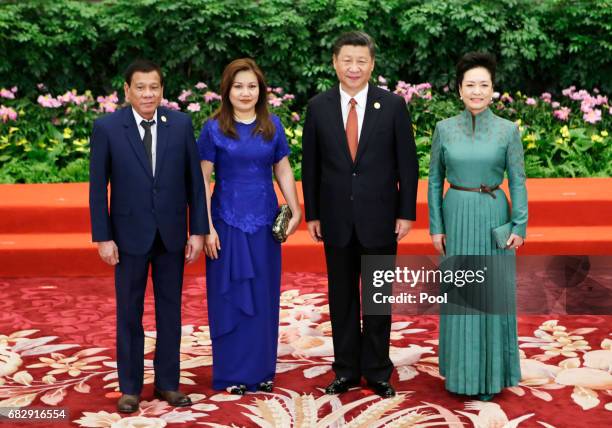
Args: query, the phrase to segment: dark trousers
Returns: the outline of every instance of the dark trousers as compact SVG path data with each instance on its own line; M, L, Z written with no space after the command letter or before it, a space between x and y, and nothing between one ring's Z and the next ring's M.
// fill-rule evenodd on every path
M332 366L337 377L344 377L358 381L363 375L369 382L388 381L393 370L393 366L389 356L389 347L391 323L391 315L363 315L363 330L361 326L360 284L361 255L395 255L397 251L397 243L378 248L366 248L359 241L354 230L352 237L347 247L337 247L325 244L325 249L328 277L328 290L334 350L334 362Z
M155 386L161 390L177 390L179 379L179 354L181 335L181 299L184 265L184 252L167 252L158 231L151 250L145 255L131 255L119 252L120 263L115 267L115 282L117 313L117 359L120 391L126 394L139 395L142 389L144 372L144 332L142 324L145 291L149 269L151 266L154 291L157 336L154 362L155 378Z

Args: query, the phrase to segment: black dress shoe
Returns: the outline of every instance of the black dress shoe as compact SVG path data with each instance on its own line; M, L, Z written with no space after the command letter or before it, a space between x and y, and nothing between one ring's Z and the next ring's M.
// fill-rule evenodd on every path
M257 387L258 392L259 391L271 393L273 390L274 386L273 381L269 380L271 381L263 382L259 383Z
M375 382L368 382L368 385L375 393L383 398L388 398L392 397L396 395L394 388L388 382L384 381L377 381Z
M139 408L139 404L140 398L138 395L122 394L118 401L117 406L118 411L122 413L131 413L136 412Z
M192 405L191 399L186 395L178 391L161 391L156 388L154 392L154 396L159 399L166 401L169 404L174 407L184 407Z
M343 377L338 377L328 385L325 390L325 393L329 395L333 395L346 392L350 387L359 386L359 380L353 380Z
M247 389L246 385L240 384L242 385L233 385L227 388L226 390L229 394L236 395L243 395L246 393Z

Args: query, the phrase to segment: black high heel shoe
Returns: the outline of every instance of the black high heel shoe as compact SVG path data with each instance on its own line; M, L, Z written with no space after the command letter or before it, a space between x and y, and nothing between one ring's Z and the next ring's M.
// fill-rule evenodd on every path
M273 381L269 380L271 381L263 382L259 383L257 387L257 390L263 392L267 392L269 393L273 391L274 386Z
M245 394L247 389L245 385L241 384L239 385L233 385L227 388L226 387L226 391L230 394L235 395L243 395Z

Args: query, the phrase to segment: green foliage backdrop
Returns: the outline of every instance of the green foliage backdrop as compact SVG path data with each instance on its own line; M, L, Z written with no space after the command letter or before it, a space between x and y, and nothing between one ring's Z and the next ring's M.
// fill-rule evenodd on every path
M394 81L429 82L439 87L452 83L452 69L458 57L468 50L486 50L497 54L500 64L498 84L506 90L521 90L527 93L555 92L572 84L586 88L598 87L605 93L612 93L612 0L337 0L262 0L256 1L182 0L107 0L94 2L63 0L21 0L0 2L0 87L17 85L21 91L33 90L41 81L55 94L73 88L107 94L121 86L121 72L135 56L149 57L161 63L167 74L166 94L172 98L180 89L201 80L216 85L223 68L231 59L244 56L256 57L271 82L283 82L284 87L296 94L301 104L316 91L328 86L333 78L330 62L332 41L341 31L363 28L376 38L379 50L376 72Z

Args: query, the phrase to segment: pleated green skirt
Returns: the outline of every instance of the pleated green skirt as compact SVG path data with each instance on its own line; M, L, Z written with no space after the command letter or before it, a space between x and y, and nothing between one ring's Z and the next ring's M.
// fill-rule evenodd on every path
M464 255L503 256L497 259L504 259L503 267L497 270L502 277L486 284L489 297L492 291L496 297L507 300L508 310L486 313L486 310L476 314L467 307L463 313L455 308L451 314L441 312L440 319L439 348L439 362L440 372L445 378L446 389L455 393L472 395L477 394L490 394L499 392L505 387L517 385L521 376L520 370L515 303L516 288L514 250L502 250L497 248L492 236L491 229L509 221L509 204L502 190L495 191L497 198L493 199L490 195L451 189L446 193L443 203L443 212L446 235L446 256Z

